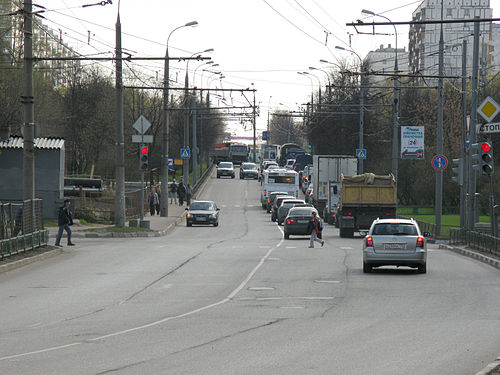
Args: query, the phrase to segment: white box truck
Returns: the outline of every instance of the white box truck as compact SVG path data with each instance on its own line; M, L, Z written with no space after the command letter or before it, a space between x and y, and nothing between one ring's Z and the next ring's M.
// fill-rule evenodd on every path
M338 195L340 192L340 185L341 175L348 176L352 176L357 174L357 170L358 162L356 157L343 155L313 155L313 172L312 176L313 190L313 204L320 214L324 215L330 211L327 207L328 197L330 196L330 204L332 206L338 202ZM330 190L334 194L329 194Z

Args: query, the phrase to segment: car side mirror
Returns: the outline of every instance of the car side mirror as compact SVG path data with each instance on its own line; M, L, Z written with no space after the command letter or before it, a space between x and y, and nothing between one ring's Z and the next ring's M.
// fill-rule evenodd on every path
M424 232L423 235L425 237L431 237L431 233L429 232Z
M220 208L215 209L218 211L220 211Z

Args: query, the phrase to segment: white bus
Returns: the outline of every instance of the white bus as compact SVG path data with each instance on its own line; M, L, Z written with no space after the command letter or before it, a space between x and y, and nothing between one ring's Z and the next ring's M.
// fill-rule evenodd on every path
M299 174L296 172L283 169L273 169L264 173L261 190L261 203L263 208L267 208L267 201L269 193L277 191L283 192L287 192L288 194L297 198L299 197Z

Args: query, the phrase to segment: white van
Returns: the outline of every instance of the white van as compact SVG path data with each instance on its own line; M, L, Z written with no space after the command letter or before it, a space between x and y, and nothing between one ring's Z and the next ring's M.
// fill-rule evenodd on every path
M261 189L261 203L263 208L267 208L267 200L269 196L269 193L276 191L287 192L291 196L298 198L299 196L299 175L297 172L283 169L273 169L269 171L265 171L263 178Z

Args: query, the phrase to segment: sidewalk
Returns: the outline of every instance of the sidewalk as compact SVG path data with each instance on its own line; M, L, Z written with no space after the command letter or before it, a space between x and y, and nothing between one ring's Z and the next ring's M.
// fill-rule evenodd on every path
M141 237L155 237L164 236L171 232L175 227L184 221L186 205L182 206L172 204L168 204L168 217L161 217L158 215L150 216L149 212L145 212L144 220L149 222L150 226L150 230L142 229L122 231L116 230L108 230L107 228L112 227L112 224L88 224L84 225L75 220L75 224L71 226L72 234L72 238L118 238ZM49 244L53 244L57 235L58 227L48 227L50 237ZM63 246L66 241L66 232L65 231L61 242ZM125 224L129 228L129 221Z

